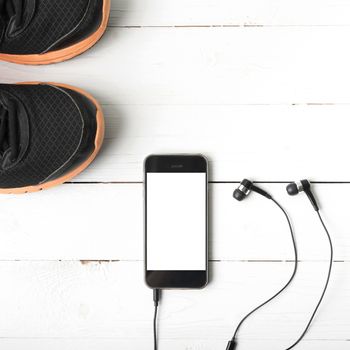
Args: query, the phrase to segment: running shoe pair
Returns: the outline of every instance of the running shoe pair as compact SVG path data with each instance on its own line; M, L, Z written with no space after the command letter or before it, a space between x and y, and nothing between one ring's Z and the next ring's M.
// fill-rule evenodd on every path
M101 148L104 136L104 120L101 107L93 97L84 91L68 85L49 83L25 83L21 84L0 84L0 193L22 193L38 191L68 181L85 169L93 160ZM0 61L34 65L57 63L79 55L93 46L103 35L107 27L110 10L110 0L0 0Z

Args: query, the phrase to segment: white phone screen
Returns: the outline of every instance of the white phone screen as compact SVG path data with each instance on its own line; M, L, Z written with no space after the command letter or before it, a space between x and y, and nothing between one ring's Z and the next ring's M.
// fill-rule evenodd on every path
M162 271L206 271L206 260L207 184L206 173L146 173L147 196L146 201L146 219L147 241L146 247L147 261L147 270Z

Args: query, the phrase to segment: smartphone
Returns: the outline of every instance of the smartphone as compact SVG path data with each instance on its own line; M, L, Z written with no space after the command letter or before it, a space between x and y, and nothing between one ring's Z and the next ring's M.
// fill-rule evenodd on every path
M184 289L191 288L204 288L208 282L208 166L206 158L201 155L152 155L146 158L144 165L145 177L144 181L145 189L145 276L146 284L151 288L167 289L180 288Z

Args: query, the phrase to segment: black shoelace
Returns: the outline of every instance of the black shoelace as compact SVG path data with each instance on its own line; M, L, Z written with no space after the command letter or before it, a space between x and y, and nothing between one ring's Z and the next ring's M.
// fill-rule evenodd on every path
M11 150L10 159L11 161L15 161L18 157L19 149L18 127L17 122L17 110L16 105L14 101L8 100L5 108L0 102L0 155L3 156L5 152L9 149Z
M7 24L13 17L14 19L14 23L15 27L19 27L22 22L23 17L24 1L22 0L0 0L0 15L5 21Z

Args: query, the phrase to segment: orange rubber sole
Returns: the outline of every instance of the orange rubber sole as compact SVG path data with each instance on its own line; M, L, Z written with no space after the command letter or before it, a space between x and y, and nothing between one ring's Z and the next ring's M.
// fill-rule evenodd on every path
M106 30L107 28L109 17L110 12L111 0L103 0L103 16L101 24L97 31L95 31L92 35L80 42L64 49L59 50L46 53L42 54L22 55L0 54L0 61L4 61L12 63L28 65L44 65L56 63L65 61L77 56L88 50L98 42Z
M68 85L56 83L47 83L47 84L55 86L72 90L85 96L95 105L96 109L96 117L97 127L95 139L95 148L92 154L80 165L66 174L54 180L44 183L32 186L18 188L4 189L0 189L0 194L21 194L35 192L47 189L64 183L70 180L76 176L88 167L96 157L100 150L102 146L104 138L105 129L105 125L103 113L102 108L96 99L85 91L81 89ZM28 82L19 84L23 85L36 85L41 84L38 82Z

